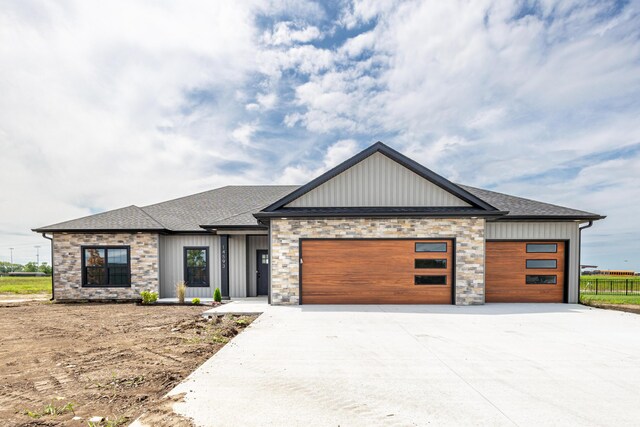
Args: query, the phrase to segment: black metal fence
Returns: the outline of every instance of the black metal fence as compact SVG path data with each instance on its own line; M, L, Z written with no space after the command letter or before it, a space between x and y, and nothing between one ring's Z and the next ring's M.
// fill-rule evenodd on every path
M580 294L592 294L596 295L600 294L605 295L640 295L640 278L636 277L628 278L592 278L582 277L580 280Z

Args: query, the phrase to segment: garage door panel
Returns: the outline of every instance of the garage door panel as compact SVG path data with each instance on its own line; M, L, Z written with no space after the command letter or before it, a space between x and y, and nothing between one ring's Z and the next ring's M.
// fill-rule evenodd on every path
M557 252L527 252L527 244L543 242L520 241L493 241L486 244L485 302L563 302L564 298L565 256L565 242L544 242L557 244ZM527 275L536 276L556 276L556 284L526 284ZM526 260L556 260L556 268L527 268Z
M429 241L421 240L373 240L328 239L326 240L303 240L301 248L301 292L302 302L306 304L361 304L408 303L423 304L428 303L447 304L451 303L451 289L453 278L453 242L448 240ZM415 252L415 242L447 243L447 252ZM446 276L446 285L415 285L415 275L434 276ZM446 259L447 268L415 268L415 259Z

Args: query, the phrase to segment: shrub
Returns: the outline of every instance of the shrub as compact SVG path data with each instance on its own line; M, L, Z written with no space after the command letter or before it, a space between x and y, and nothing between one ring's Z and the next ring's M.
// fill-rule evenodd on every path
M158 297L158 293L156 292L146 291L146 290L141 292L142 303L146 305L155 303L157 301Z
M217 302L221 302L222 300L221 292L219 288L215 288L214 295L214 301Z
M199 305L201 301L200 300L199 298L193 298L192 300L192 304L197 305Z
M180 304L184 304L186 291L187 289L186 282L182 281L177 282L177 283L175 288L177 297Z

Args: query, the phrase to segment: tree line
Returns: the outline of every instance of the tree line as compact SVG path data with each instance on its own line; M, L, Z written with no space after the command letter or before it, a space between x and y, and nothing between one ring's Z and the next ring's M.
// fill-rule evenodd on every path
M11 262L0 261L0 274L4 273L15 272L41 272L47 275L52 275L52 267L45 262L41 263L39 266L34 262L29 262L25 264L9 263Z

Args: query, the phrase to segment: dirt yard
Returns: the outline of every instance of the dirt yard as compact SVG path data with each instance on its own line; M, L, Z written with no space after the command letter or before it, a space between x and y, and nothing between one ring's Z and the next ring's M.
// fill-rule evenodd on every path
M160 415L170 406L161 397L218 350L252 321L255 317L226 316L216 321L207 321L202 318L203 306L139 306L131 304L58 304L32 302L23 304L0 304L0 419L5 422L1 425L34 426L87 426L91 417L105 417L104 421L94 426L112 426L125 425L149 409L161 421L153 425L189 425L188 421Z

